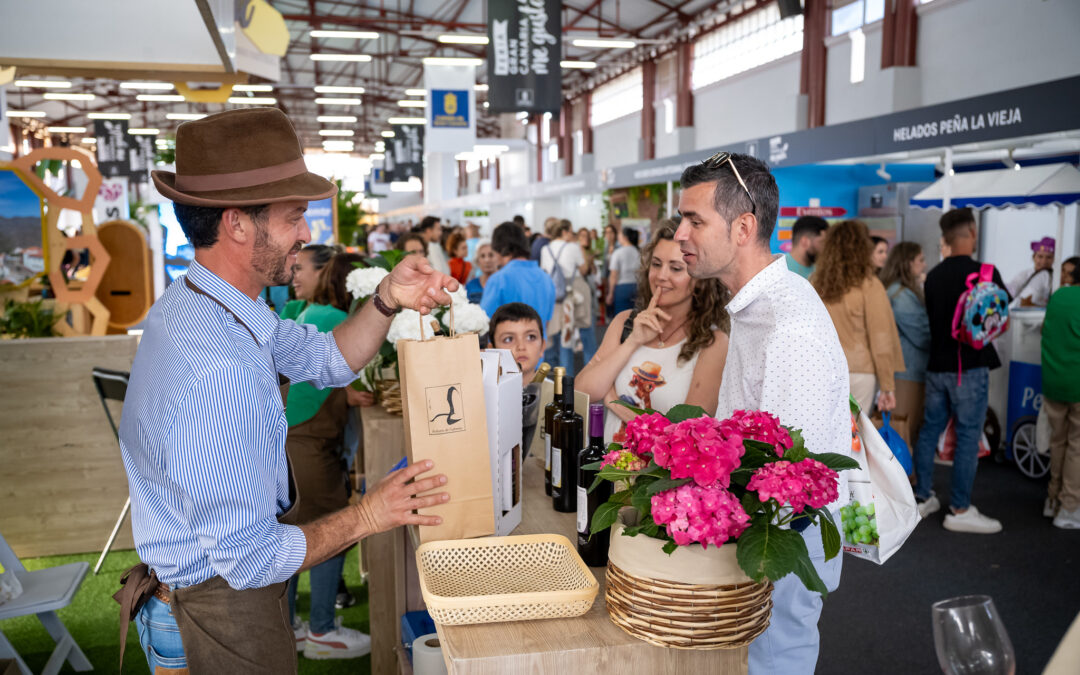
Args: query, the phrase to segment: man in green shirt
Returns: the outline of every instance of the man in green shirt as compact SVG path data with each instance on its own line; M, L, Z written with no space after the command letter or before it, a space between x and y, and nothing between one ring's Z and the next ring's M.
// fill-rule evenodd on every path
M795 223L792 229L792 250L784 254L789 270L798 274L808 279L813 272L816 259L821 247L825 232L829 226L825 220L816 216L802 216Z
M1051 427L1051 475L1044 515L1054 516L1053 525L1065 529L1080 529L1080 379L1077 375L1080 371L1080 286L1062 287L1051 296L1044 319L1041 348L1042 354L1042 389L1043 401Z

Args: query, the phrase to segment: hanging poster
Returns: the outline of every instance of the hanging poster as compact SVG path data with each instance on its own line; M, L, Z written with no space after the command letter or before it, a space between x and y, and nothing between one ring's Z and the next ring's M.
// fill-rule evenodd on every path
M94 120L94 132L97 139L96 148L96 156L98 168L104 177L130 176L129 147L135 137L128 134L128 122L121 120Z
M336 239L335 212L336 197L330 197L325 199L309 202L305 216L311 235L310 244L319 244L330 245L334 244Z
M399 125L395 130L395 136L388 140L385 165L391 181L406 181L412 177L423 178L424 128L418 125Z
M464 66L424 65L424 77L428 103L424 144L426 152L446 152L453 153L471 151L475 145L476 135L475 66Z
M487 52L489 113L517 112L550 113L557 114L561 108L561 2L557 0L488 0L488 42Z

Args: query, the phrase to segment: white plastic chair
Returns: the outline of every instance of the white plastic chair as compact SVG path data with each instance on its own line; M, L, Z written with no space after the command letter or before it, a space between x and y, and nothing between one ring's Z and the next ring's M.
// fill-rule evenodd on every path
M0 533L0 563L6 570L13 570L23 588L22 594L0 606L0 620L36 614L56 644L56 645L41 675L56 675L67 660L76 671L91 671L93 667L55 612L69 605L90 568L87 562L72 563L36 571L27 571ZM24 675L31 675L29 668L0 630L0 659L14 659Z

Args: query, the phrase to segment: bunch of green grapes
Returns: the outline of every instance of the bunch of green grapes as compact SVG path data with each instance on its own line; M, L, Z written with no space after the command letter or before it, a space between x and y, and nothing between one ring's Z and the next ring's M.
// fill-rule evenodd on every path
M875 512L875 507L872 502L862 506L858 501L852 501L850 504L841 508L842 525L844 532L844 539L851 543L878 545L878 527Z

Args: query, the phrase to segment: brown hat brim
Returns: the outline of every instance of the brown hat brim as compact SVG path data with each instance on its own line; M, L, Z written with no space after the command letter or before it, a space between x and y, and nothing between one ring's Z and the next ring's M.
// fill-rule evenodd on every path
M162 195L175 202L195 206L204 206L224 208L242 206L249 206L290 201L315 201L334 196L337 192L337 185L319 175L309 172L278 181L244 188L214 191L194 192L183 192L175 188L176 174L169 171L155 170L150 173L155 186Z

